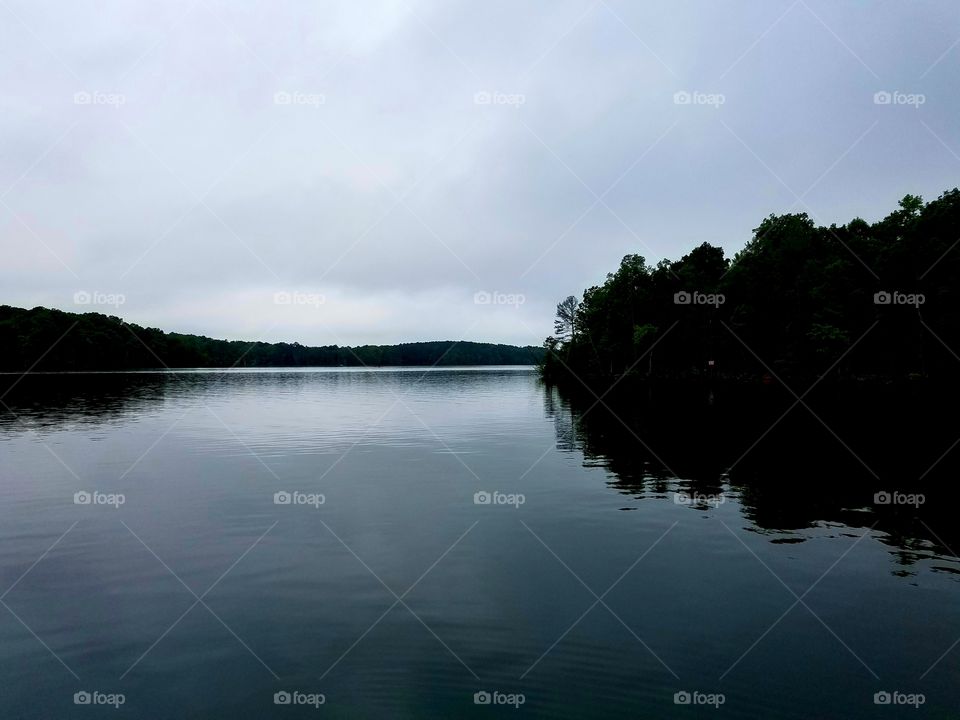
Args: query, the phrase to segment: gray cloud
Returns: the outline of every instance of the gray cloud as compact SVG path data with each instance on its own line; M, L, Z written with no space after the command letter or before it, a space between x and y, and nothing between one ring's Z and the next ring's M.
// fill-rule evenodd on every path
M353 343L460 337L534 344L549 331L554 303L599 281L630 251L651 261L679 256L705 240L735 252L770 212L806 211L824 223L882 216L908 191L931 197L957 184L960 151L954 78L960 58L960 19L949 0L915 2L616 2L468 3L383 1L364 3L87 3L7 2L0 6L0 230L2 303L76 308L71 298L79 290L124 294L126 303L113 311L139 323L218 336ZM324 297L323 304L277 305L277 291ZM477 292L498 293L524 302L476 304Z

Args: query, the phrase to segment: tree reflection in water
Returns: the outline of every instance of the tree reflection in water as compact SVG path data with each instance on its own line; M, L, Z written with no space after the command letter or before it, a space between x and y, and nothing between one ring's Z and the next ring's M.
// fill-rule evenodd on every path
M953 518L960 498L957 480L960 463L960 423L949 401L950 394L928 386L820 387L800 402L784 387L768 385L642 384L621 383L608 396L582 388L581 393L542 384L545 413L554 423L558 450L581 453L584 466L606 468L611 489L637 498L671 500L675 491L697 498L723 494L737 502L751 530L770 536L771 543L804 542L803 530L817 528L836 535L860 534L873 526L879 539L890 547L899 567L896 574L912 575L911 566L921 559L957 559L951 548L960 547L960 527ZM878 492L917 496L923 504L877 503ZM931 566L935 572L958 572L947 563Z

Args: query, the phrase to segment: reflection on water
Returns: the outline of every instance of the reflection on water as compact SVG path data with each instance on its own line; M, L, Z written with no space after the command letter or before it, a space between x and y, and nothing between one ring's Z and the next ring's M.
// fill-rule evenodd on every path
M956 459L946 451L960 434L944 399L915 392L814 393L787 413L795 399L777 387L702 390L620 388L603 402L542 386L530 368L398 370L329 369L1 376L0 443L0 717L75 717L78 690L124 693L122 708L82 707L84 716L173 718L350 717L669 717L696 710L675 705L677 692L723 693L726 702L710 716L751 718L876 717L876 691L923 692L923 709L883 708L884 717L947 716L957 708L960 656L950 645L960 634L960 565L953 553ZM274 706L274 692L325 694L321 710ZM493 691L525 697L522 709L474 704L474 694ZM880 491L926 496L920 506L873 503ZM123 495L120 505L74 504L77 491ZM322 504L276 504L276 493L322 494ZM476 494L523 495L523 504L474 504Z
M872 388L822 394L799 403L784 387L739 387L720 388L665 387L629 390L627 398L605 398L601 403L593 393L566 394L557 388L544 388L545 408L554 423L559 449L582 453L585 467L609 468L611 488L639 498L662 498L677 487L693 500L718 496L735 500L757 532L769 534L773 543L803 542L813 528L877 529L876 538L890 545L902 575L912 574L907 568L922 559L954 560L950 547L960 541L960 528L954 518L960 489L956 482L960 452L951 452L960 437L960 425L948 395L895 388ZM931 566L934 571L951 572L951 568Z

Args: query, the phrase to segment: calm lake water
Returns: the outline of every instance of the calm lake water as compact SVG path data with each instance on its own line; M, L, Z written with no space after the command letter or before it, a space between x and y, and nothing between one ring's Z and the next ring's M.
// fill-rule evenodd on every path
M227 718L689 717L786 718L958 717L960 697L960 565L953 553L955 500L914 484L950 445L949 438L923 433L929 445L890 441L828 412L819 420L799 406L765 436L777 415L732 402L732 417L701 409L659 414L631 407L623 414L542 386L529 367L383 370L296 369L28 376L6 395L0 433L0 718ZM874 502L880 491L901 492L888 504ZM890 693L890 705L875 704L875 693Z

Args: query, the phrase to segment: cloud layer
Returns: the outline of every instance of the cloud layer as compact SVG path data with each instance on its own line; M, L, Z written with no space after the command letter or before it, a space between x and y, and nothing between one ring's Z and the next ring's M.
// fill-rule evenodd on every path
M960 58L960 19L951 0L834 3L825 0L714 2L450 2L446 0L345 2L56 3L32 1L0 3L0 274L4 304L102 310L148 325L221 337L348 344L458 338L535 344L550 331L555 302L603 279L625 253L638 252L652 263L708 240L734 253L769 212L804 211L823 223L876 218L907 192L931 197L958 184L960 145L955 79ZM123 295L123 305L75 304L77 292Z

